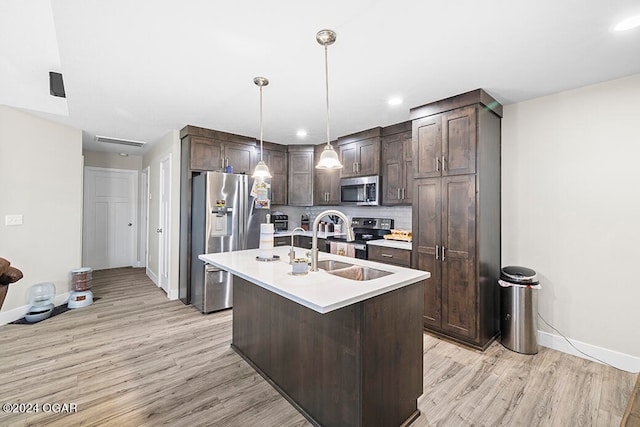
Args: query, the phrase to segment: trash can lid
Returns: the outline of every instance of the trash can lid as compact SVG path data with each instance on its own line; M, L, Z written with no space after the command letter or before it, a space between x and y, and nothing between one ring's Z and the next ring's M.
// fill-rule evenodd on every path
M507 281L514 283L521 284L538 284L536 271L527 267L515 266L508 266L501 269L501 279Z

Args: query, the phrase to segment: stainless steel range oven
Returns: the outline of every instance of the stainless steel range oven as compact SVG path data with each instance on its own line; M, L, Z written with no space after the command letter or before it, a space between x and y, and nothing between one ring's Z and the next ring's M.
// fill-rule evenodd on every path
M374 218L354 217L352 220L352 226L356 239L352 242L347 242L344 237L329 237L330 251L341 255L351 256L362 259L368 259L367 246L367 241L371 240L382 239L386 234L390 234L391 230L394 226L394 220L386 218Z

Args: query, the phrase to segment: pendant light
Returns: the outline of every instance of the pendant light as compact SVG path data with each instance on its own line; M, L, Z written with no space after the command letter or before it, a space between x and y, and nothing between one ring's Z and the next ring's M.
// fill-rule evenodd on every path
M328 46L334 43L336 39L336 34L334 31L325 29L318 32L316 36L316 41L325 47L325 62L326 102L327 124L327 144L322 152L319 160L316 166L319 169L339 169L343 167L336 152L330 142L329 109L329 95L328 72Z
M256 166L253 174L251 178L256 178L263 179L272 177L266 164L263 160L263 124L262 91L263 87L269 84L269 80L264 77L255 77L254 82L260 89L260 155L260 160Z

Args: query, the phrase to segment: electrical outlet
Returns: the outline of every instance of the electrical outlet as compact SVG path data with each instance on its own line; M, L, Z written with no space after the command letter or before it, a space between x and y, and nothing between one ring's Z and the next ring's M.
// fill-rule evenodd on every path
M5 218L5 225L8 226L22 225L23 223L23 215L6 215Z

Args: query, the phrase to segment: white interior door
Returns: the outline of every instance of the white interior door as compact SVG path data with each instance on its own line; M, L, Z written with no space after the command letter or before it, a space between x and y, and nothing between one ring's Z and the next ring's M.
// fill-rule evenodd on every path
M83 265L95 269L102 269L131 266L136 263L136 253L135 248L137 228L137 171L86 167L84 179L84 209L83 232Z
M170 218L171 166L171 156L163 159L160 163L160 201L159 226L158 230L159 236L158 242L159 246L159 286L168 293L169 281L170 238Z

